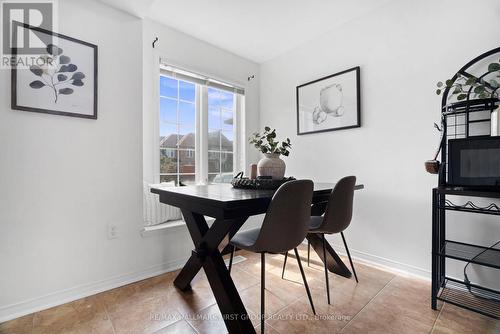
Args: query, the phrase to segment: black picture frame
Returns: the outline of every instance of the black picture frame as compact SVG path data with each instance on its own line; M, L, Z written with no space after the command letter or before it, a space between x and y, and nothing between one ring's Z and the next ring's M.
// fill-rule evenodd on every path
M16 110L49 114L90 119L97 119L98 105L98 46L94 44L61 34L50 31L42 28L30 26L29 24L13 21L13 31L17 31L18 28L21 27L35 31L51 35L55 37L86 46L93 49L93 114L84 114L73 112L68 112L57 110L53 110L28 106L19 105L17 91L18 72L17 65L12 65L11 72L11 109ZM17 48L13 47L12 49L12 58L17 60Z
M296 106L297 128L297 135L301 135L326 132L349 129L361 127L361 106L360 83L360 68L361 67L357 66L340 72L317 79L300 85L296 87ZM309 85L318 83L319 82L330 79L334 77L349 73L350 72L355 72L355 77L356 81L355 85L356 99L355 97L356 105L356 123L352 125L338 127L311 131L301 131L300 126L300 89Z

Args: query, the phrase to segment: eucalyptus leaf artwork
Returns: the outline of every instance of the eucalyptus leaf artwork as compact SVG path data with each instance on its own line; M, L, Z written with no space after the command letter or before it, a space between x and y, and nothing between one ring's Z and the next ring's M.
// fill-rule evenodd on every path
M487 72L480 76L482 77L477 77L468 73L457 73L457 77L455 80L449 79L444 82L440 81L437 84L436 94L439 95L444 92L448 87L449 91L449 95L448 98L455 97L459 101L465 100L471 95L474 99L499 98L500 78L500 61L488 64Z
M11 108L14 110L91 119L97 119L98 99L98 46L94 44L37 27L19 22L12 23L21 36L35 34L47 42L40 52L30 57L24 57L17 48L13 48L12 53L14 59L29 59L29 61L19 62L12 66L11 81Z
M60 95L70 95L74 93L74 89L70 86L79 87L85 86L83 80L85 78L85 74L81 72L77 72L78 68L77 65L71 63L71 58L68 56L63 54L64 50L53 44L50 44L46 46L47 55L43 66L33 65L29 67L32 74L39 78L39 79L33 81L28 85L33 89L41 89L45 87L51 90L54 96L54 103L57 103Z

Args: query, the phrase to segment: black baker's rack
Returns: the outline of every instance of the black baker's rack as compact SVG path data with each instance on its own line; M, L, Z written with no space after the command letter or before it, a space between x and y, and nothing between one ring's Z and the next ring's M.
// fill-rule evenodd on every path
M432 272L431 305L433 309L437 309L437 301L440 300L500 320L500 291L472 283L466 280L460 280L446 275L446 262L447 258L492 268L500 269L500 249L453 240L446 239L446 211L451 211L500 216L500 208L493 203L486 207L477 206L470 198L489 198L500 199L500 192L454 187L448 184L448 141L452 139L490 136L491 112L499 105L499 100L493 97L484 99L471 99L472 89L468 91L467 98L463 101L448 103L449 87L443 92L441 116L443 140L441 144L441 164L439 172L439 184L432 192ZM451 80L454 81L473 77L467 70L488 58L496 55L500 56L500 48L496 48L477 57L462 67ZM467 197L466 204L457 205L447 199L448 195ZM479 76L473 76L482 79L487 76L489 72Z

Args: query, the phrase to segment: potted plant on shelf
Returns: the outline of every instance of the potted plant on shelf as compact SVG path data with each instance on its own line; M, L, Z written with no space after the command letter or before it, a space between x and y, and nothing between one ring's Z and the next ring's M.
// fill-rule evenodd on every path
M264 158L259 161L257 167L259 176L270 177L274 180L282 180L285 174L286 166L285 162L280 157L280 155L289 156L291 145L289 137L282 141L276 139L276 130L266 126L263 133L254 133L248 142L252 144L260 151L264 154Z
M455 97L457 101L469 100L472 96L473 99L487 99L489 98L498 100L500 92L500 61L498 62L493 62L489 64L486 72L482 76L478 77L466 72L459 72L451 79L446 80L443 84L440 80L437 84L436 94L439 95L448 89L448 98ZM500 135L500 119L499 115L500 111L500 106L499 106L491 112L491 135L496 136Z
M466 100L471 93L474 98L484 99L489 97L494 98L499 98L500 79L500 61L498 62L489 63L487 72L478 78L469 73L457 73L454 78L446 80L444 84L440 80L437 84L436 94L440 95L445 89L449 89L449 98L455 96L458 101Z

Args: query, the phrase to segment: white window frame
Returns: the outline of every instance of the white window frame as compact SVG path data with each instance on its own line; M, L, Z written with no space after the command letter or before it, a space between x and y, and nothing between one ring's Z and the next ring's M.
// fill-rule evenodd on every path
M195 118L195 148L194 152L195 156L195 180L196 184L208 184L208 91L208 86L196 84L195 110L197 110ZM234 92L233 107L234 118L233 129L233 175L239 171L244 170L246 146L245 135L242 130L245 128L243 122L244 118L244 103L245 99L244 94L241 94L242 89L238 88L238 92ZM155 90L154 94L156 110L153 125L155 128L153 132L155 139L153 142L153 175L156 183L160 182L160 147L159 143L160 113L160 75L167 75L159 69L158 76L154 76L155 81L153 86ZM234 87L242 87L235 83ZM219 174L223 174L221 169ZM182 80L180 77L175 79Z

